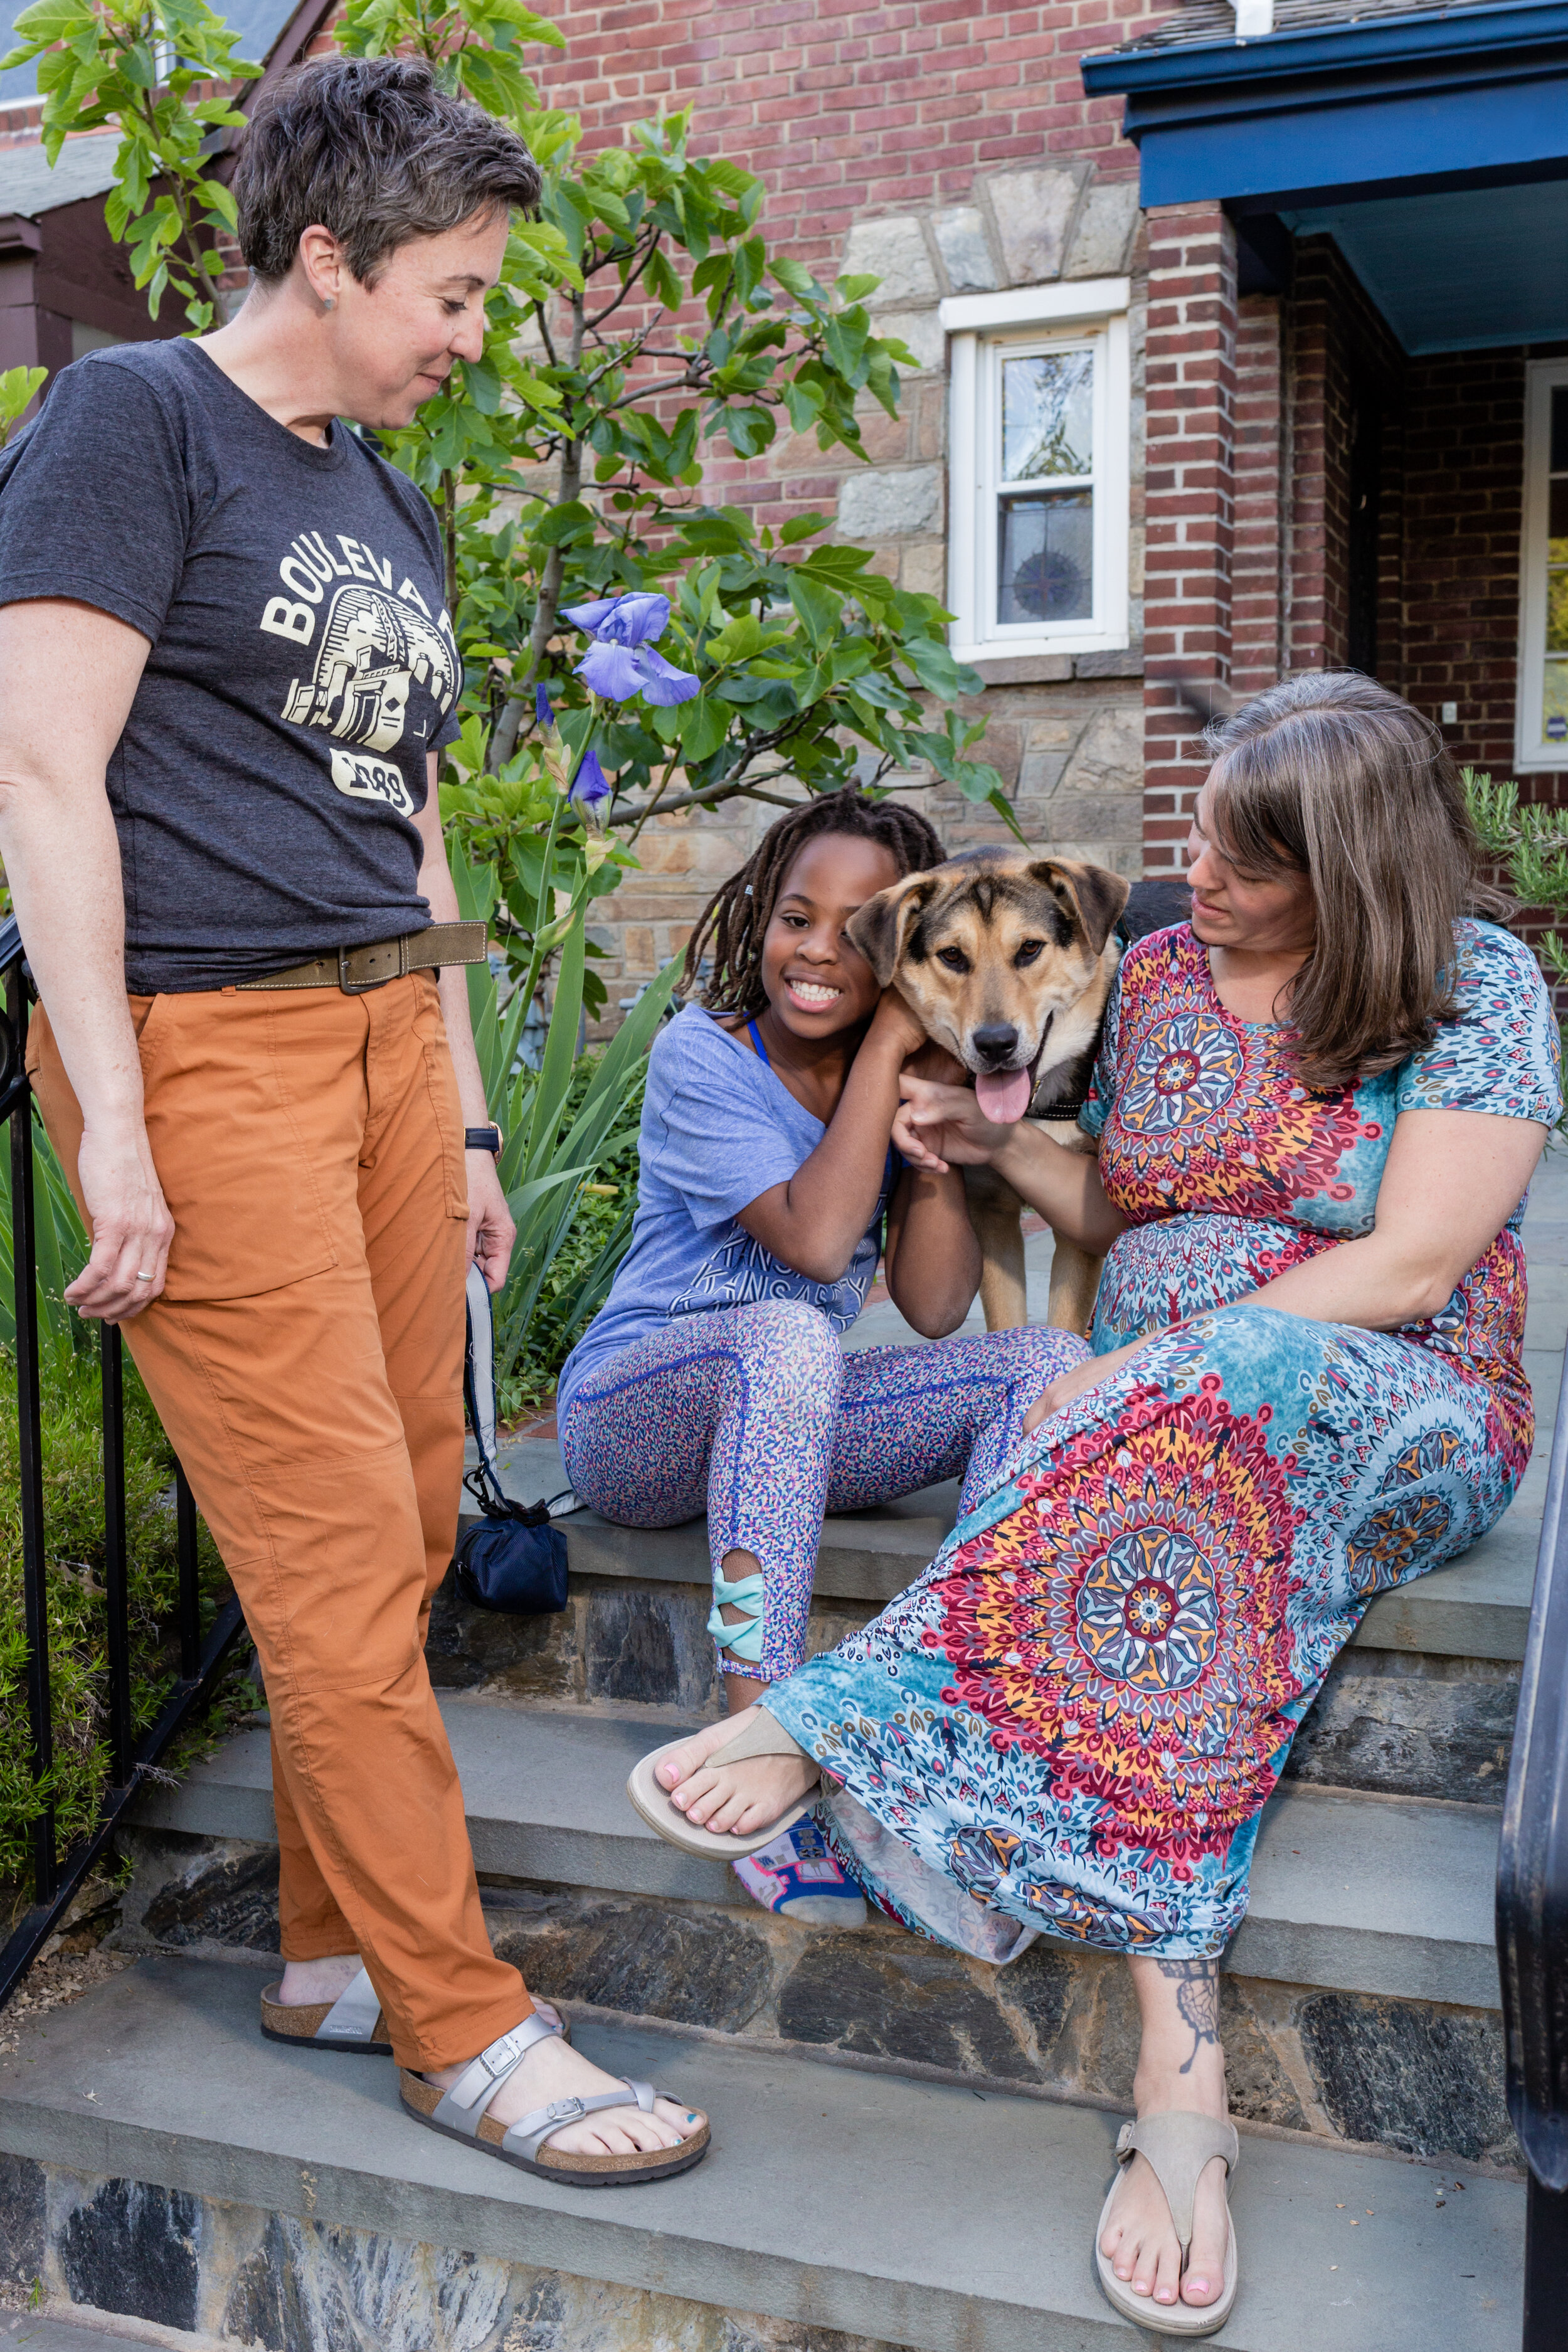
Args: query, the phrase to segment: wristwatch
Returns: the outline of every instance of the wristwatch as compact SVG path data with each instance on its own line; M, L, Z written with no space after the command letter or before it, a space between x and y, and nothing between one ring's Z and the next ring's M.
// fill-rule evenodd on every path
M465 1150L483 1150L498 1156L502 1149L503 1138L499 1124L492 1122L484 1126L465 1128Z

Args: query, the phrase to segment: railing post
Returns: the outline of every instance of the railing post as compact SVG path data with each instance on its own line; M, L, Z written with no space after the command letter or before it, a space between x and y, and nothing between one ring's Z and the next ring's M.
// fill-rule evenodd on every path
M197 1513L194 1496L182 1467L176 1462L176 1513L179 1593L180 1678L190 1681L200 1672L201 1643Z
M1524 2321L1521 2352L1561 2352L1568 2311L1568 2191L1546 2189L1531 2171L1528 2179L1526 2239Z
M123 1358L119 1330L107 1325L100 1331L110 1778L92 1826L62 1857L56 1851L56 1808L47 1803L34 1826L31 1838L35 1898L31 1907L0 1929L0 2004L7 1999L60 1922L135 1798L144 1772L156 1767L183 1727L211 1695L245 1621L237 1598L218 1605L210 1631L203 1640L196 1506L176 1465L179 1677L154 1723L137 1739L132 1705L128 1549L124 1482ZM18 1443L27 1700L35 1786L52 1776L52 1724L42 1468L33 1110L25 1067L28 992L19 928L14 917L0 919L0 972L5 983L4 1013L0 1013L0 1123L9 1120Z
M106 1322L100 1326L108 1683L108 1709L112 1786L123 1787L132 1771L128 1556L125 1511L122 1349L119 1328Z
M1568 2307L1568 1693L1562 1664L1568 1649L1568 1356L1548 1471L1540 1549L1503 1815L1498 1874L1497 1929L1510 2113L1529 2169L1523 2352L1561 2352Z
M26 1092L10 1115L12 1233L25 1631L27 1645L27 1694L34 1785L45 1783L52 1770L52 1734L45 1556L31 1096ZM33 1825L31 1840L36 1902L47 1902L55 1891L57 1868L54 1807L47 1802ZM26 1053L27 1003L26 984L19 961L6 975L6 1010L16 1068L22 1068Z

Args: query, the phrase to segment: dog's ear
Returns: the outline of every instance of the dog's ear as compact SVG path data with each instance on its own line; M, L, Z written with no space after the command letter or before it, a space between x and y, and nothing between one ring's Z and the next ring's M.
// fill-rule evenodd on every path
M1101 952L1128 900L1131 886L1124 877L1100 866L1071 859L1053 859L1037 862L1029 867L1030 876L1050 891L1058 902L1067 902L1075 913L1090 950L1097 956Z
M881 987L889 986L911 928L940 886L929 871L913 872L876 894L858 909L847 925L847 939L870 965Z

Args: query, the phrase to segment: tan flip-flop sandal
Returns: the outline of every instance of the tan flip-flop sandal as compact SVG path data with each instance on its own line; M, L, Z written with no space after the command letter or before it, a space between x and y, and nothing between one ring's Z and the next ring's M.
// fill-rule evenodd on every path
M486 2111L533 2044L559 2031L536 2011L518 2027L499 2038L474 2060L452 2088L444 2093L415 2073L400 2069L401 2097L406 2111L421 2123L537 2176L578 2188L635 2184L668 2179L695 2166L707 2152L710 2137L707 2117L698 2116L699 2128L672 2149L596 2155L549 2151L547 2144L555 2133L592 2114L634 2105L651 2114L658 2095L651 2084L622 2078L619 2088L588 2097L556 2100L506 2127L492 2120Z
M263 1989L260 1998L260 2030L267 2038L337 2052L391 2057L393 2051L381 2006L363 1964L336 2002L283 2007L278 2000L281 1979ZM536 2011L569 2042L571 2030L549 2003L537 2003Z
M1121 2180L1121 2168L1131 2164L1133 2155L1142 2152L1154 2172L1169 2205L1181 2248L1184 2275L1190 2253L1195 2189L1204 2167L1216 2156L1226 2163L1227 2187L1239 2158L1239 2139L1233 2124L1190 2111L1168 2111L1123 2124L1117 2141L1118 2176L1107 2196L1096 2228L1094 2251L1100 2286L1115 2310L1149 2332L1191 2339L1215 2334L1230 2315L1237 2294L1238 2268L1235 2220L1230 2220L1220 2295L1206 2306L1156 2304L1152 2295L1139 2295L1118 2276L1100 2246Z
M655 1767L690 1738L689 1733L682 1739L666 1744L641 1759L629 1774L626 1786L631 1802L645 1822L668 1842L690 1853L736 1861L762 1850L808 1812L818 1800L815 1788L763 1830L743 1835L710 1830L689 1822L657 1778ZM706 1759L706 1766L716 1767L765 1755L809 1757L764 1707L759 1707L757 1721Z

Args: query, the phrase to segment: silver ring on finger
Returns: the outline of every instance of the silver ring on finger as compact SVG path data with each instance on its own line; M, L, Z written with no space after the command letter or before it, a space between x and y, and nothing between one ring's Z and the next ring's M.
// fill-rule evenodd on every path
M140 1282L152 1282L155 1277L153 1273L137 1271L134 1278Z

